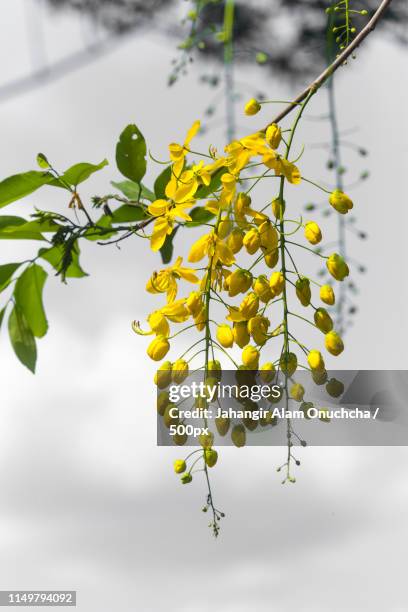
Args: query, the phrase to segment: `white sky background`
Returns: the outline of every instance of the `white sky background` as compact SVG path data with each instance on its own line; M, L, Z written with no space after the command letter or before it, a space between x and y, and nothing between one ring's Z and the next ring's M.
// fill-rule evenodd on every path
M35 378L16 361L3 328L0 343L1 380L0 439L0 589L78 589L79 609L88 612L169 610L173 612L220 612L256 610L302 611L339 610L402 611L407 609L403 549L407 534L406 448L319 448L302 450L297 485L282 487L274 468L283 461L284 448L221 449L219 464L213 473L216 503L227 514L219 541L214 542L201 511L205 489L199 477L190 487L182 487L172 472L172 462L181 452L155 447L154 366L145 355L146 342L131 334L130 320L143 318L159 302L142 291L151 270L160 265L157 257L136 240L124 243L121 250L90 245L83 251L82 265L92 276L63 286L50 275L45 296L51 332L39 344L38 371ZM114 166L114 146L121 130L129 121L139 124L155 157L166 159L166 142L181 141L187 128L201 114L213 93L198 83L196 67L171 90L165 86L174 43L145 32L105 58L52 85L0 105L1 177L32 168L39 149L61 169L79 161L100 162L106 155L112 163L81 190L85 197L109 191L109 181L120 177ZM406 54L383 39L366 45L337 81L341 125L359 130L354 137L371 152L365 163L355 158L358 172L368 165L372 177L353 193L360 228L368 231L370 242L349 241L354 256L368 266L368 274L357 279L361 292L358 298L359 314L347 336L345 353L331 367L408 369L406 350L406 238L405 177L407 165L406 124ZM2 8L2 82L29 69L21 0ZM76 21L65 18L51 21L46 35L51 55L63 55L79 37ZM1 214L28 214L33 204L65 210L64 196L48 189L4 210ZM239 78L277 98L289 97L293 91L279 81L266 80L264 71L251 69ZM325 152L314 149L306 152L300 165L306 176L327 181ZM327 125L310 121L304 123L296 145L327 139ZM1 263L22 258L22 244L1 242ZM317 194L315 190L293 191L294 208ZM326 110L324 92L314 101L309 113L316 115ZM222 130L196 143L224 145ZM258 128L259 117L238 120L247 132ZM36 245L26 243L23 255L33 253ZM266 122L271 107L266 107L260 120Z

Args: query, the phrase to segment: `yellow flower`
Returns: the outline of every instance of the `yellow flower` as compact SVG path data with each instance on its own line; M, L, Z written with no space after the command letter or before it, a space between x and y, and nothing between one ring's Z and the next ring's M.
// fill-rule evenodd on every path
M155 361L160 361L166 355L169 350L170 346L168 341L166 337L159 335L151 342L147 350L147 353L150 358Z
M220 260L224 265L229 266L235 262L235 257L226 243L219 239L217 235L213 233L210 233L203 236L195 242L191 248L188 260L191 262L198 262L207 254L209 258L213 257L213 267L215 267Z
M256 294L262 302L266 303L272 299L272 292L266 275L260 275L254 282L253 289Z
M186 379L189 373L189 367L187 362L183 359L179 359L174 362L172 369L172 373L171 377L173 382L180 384Z
M217 339L221 346L225 348L229 348L233 346L234 339L232 329L226 324L222 324L218 326L216 334Z
M199 281L194 269L188 268L181 265L183 261L182 257L178 257L173 265L169 267L153 273L146 286L146 290L150 293L156 294L159 293L167 293L167 299L168 303L174 302L178 290L177 281L182 279L192 283L198 283Z
M351 199L344 193L340 190L336 189L331 194L329 198L329 203L335 210L341 214L345 214L353 208L353 203Z
M327 311L323 308L317 308L314 314L314 320L317 328L324 333L327 333L333 329L333 322L330 316Z
M343 281L345 277L349 276L349 269L347 264L344 260L343 257L336 253L332 253L328 258L326 264L327 268L329 272L335 279L339 281Z
M279 362L280 368L283 374L286 374L289 378L293 375L297 368L298 362L296 354L290 352L286 352L282 354Z
M228 283L229 289L229 296L234 297L240 293L244 293L251 287L252 281L252 274L248 271L240 268L234 271L229 277Z
M261 109L261 105L256 99L252 98L246 104L244 110L245 114L249 116L252 116L258 113Z
M274 170L277 176L284 176L290 183L295 184L299 184L301 181L301 177L299 169L294 164L290 162L286 159L275 153L274 151L270 150L263 155L262 163L269 168Z
M233 337L234 341L240 348L244 348L248 344L250 340L250 336L248 331L247 322L245 321L233 322Z
M174 162L173 167L174 172L176 176L180 176L182 169L184 165L184 159L188 152L188 148L192 139L193 139L198 132L201 126L200 121L196 120L193 124L187 133L186 138L183 145L175 143L171 143L169 146L170 159Z
M190 314L185 305L186 299L180 299L169 304L161 309L162 314L163 314L171 321L178 323L186 321L189 318Z
M170 328L168 323L164 315L159 311L154 311L148 316L147 320L153 332L157 335L162 335L168 337L170 333Z
M228 319L236 322L243 321L247 321L256 315L258 311L259 307L259 298L255 293L251 292L243 299L238 309L230 306L230 313Z
M242 354L242 359L243 365L252 370L257 370L259 363L259 352L254 346L248 345L243 349Z
M299 300L304 307L309 306L311 298L310 282L308 278L303 277L298 279L296 282L296 294Z
M180 474L186 471L187 465L186 467L186 462L183 460L175 460L174 463L174 471L178 474Z
M290 390L290 395L294 400L298 402L302 402L303 400L304 395L305 391L304 387L300 384L298 383L294 383L296 384L293 384Z
M342 340L340 336L334 331L329 331L325 337L325 347L332 355L337 356L344 350L344 345Z
M260 377L263 382L268 383L272 381L275 375L275 367L272 362L268 362L264 364L263 364L260 369Z
M284 276L283 276L282 272L278 271L272 273L270 280L270 287L272 291L274 297L275 297L281 294L283 290L285 282Z
M325 369L325 365L324 360L320 351L316 350L312 350L308 353L307 360L309 365L312 370L317 371L322 371Z
M277 149L281 141L282 136L281 129L277 124L273 123L269 125L266 131L266 141L272 149Z
M320 289L320 299L325 303L329 305L334 305L335 303L335 295L333 289L330 285L326 284L327 285L323 285Z
M259 315L251 318L248 322L248 330L256 344L261 345L265 344L268 336L267 334L270 323L268 318Z
M157 218L154 223L150 242L152 251L158 251L163 245L167 235L172 234L174 222L177 217L191 222L191 217L183 210L187 207L191 207L192 201L175 204L166 200L161 199L154 202L148 206L148 210L151 215Z
M322 239L322 234L320 228L317 223L312 221L308 221L305 225L304 233L305 237L311 244L315 245L319 243Z

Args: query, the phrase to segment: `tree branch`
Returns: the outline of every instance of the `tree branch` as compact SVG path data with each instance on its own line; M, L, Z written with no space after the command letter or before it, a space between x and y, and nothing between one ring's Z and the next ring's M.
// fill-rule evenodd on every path
M345 50L337 57L335 61L331 64L311 83L281 112L270 122L277 123L290 113L296 106L304 100L311 91L317 91L325 82L347 59L352 53L361 43L375 28L378 22L389 5L391 4L392 0L383 0L371 19ZM262 131L265 131L269 125Z

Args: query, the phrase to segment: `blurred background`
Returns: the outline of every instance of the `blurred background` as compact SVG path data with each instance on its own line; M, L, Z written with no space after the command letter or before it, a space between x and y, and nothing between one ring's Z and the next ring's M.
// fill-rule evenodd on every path
M185 451L156 447L154 365L145 357L146 342L132 334L130 321L144 319L158 301L142 291L151 271L161 267L160 259L137 240L123 242L121 248L89 244L82 251L82 266L91 276L65 285L50 277L44 296L51 330L40 344L37 373L34 377L15 360L4 328L0 340L1 385L0 436L0 589L77 589L78 609L88 612L134 611L214 612L360 610L400 612L408 610L404 566L408 488L406 480L407 449L399 447L306 448L301 451L296 485L282 487L275 467L284 461L285 448L223 448L212 476L216 505L226 513L219 539L215 541L201 512L206 490L198 476L190 487L182 487L171 465ZM180 142L191 123L202 116L206 129L198 144L204 150L211 142L221 150L225 143L224 96L208 84L209 76L223 73L214 51L179 69L174 86L167 85L182 56L176 47L186 34L181 21L189 3L147 3L14 0L3 7L0 47L3 59L0 79L1 177L34 168L36 154L42 150L59 170L81 161L98 162L106 156L112 163L86 183L80 194L86 198L110 192L110 181L120 178L114 163L114 148L120 132L131 121L140 127L155 158L167 159L167 142ZM406 268L407 72L403 17L396 18L377 30L336 78L337 111L345 138L368 150L369 156L347 154L346 188L367 168L371 175L353 190L358 227L368 235L364 241L350 231L347 248L356 262L357 308L347 329L345 353L328 366L351 369L407 369ZM276 2L275 28L283 35L290 23L282 17L293 11L298 34L309 24L312 32L304 43L303 70L279 69L279 56L261 66L245 58L234 67L236 87L234 129L238 135L250 132L269 119L270 105L254 118L243 116L243 102L254 93L263 91L268 98L290 99L323 61L321 52L312 53L315 28L325 26L310 9ZM315 119L328 113L325 91L313 100L296 142L310 144L301 162L305 175L331 184L327 150L318 146L330 138L328 123ZM34 206L64 211L65 198L45 190L9 207L4 214L29 215ZM35 245L2 241L0 264L32 255ZM317 196L313 188L291 193L296 211ZM335 236L334 220L321 221L328 237ZM147 184L159 172L153 162L149 164ZM268 42L267 57L273 59L274 38ZM176 242L177 253L186 254L189 246ZM263 2L245 3L255 11L265 7ZM253 45L255 55L265 46ZM394 10L404 5L396 0Z

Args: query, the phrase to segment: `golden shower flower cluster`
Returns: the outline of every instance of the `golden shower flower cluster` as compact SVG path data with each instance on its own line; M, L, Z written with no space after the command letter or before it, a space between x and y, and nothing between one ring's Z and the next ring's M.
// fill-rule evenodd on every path
M292 379L298 367L309 369L316 384L326 384L328 393L335 383L328 380L322 346L335 357L345 348L326 307L335 305L335 291L332 284L321 285L299 271L293 251L299 246L323 258L333 281L342 281L350 274L347 264L337 252L326 257L313 248L322 241L322 230L314 220L298 221L296 230L303 229L302 243L293 242L294 231L289 228L284 195L285 184L299 185L302 179L299 168L288 158L297 121L286 140L277 123L228 144L221 155L212 147L208 154L191 152L191 143L201 126L197 120L188 132L183 144L170 143L171 175L165 189L165 197L150 203L148 210L153 228L148 236L152 251L158 251L178 227L187 226L197 218L205 219L201 226L204 233L190 245L187 263L178 256L175 263L151 274L145 290L162 298L157 308L147 318L148 330L142 330L138 322L133 324L135 332L154 336L146 351L151 360L161 362L154 381L161 390L157 408L167 427L178 422L165 388L172 382L181 383L193 368L204 370L205 377L215 377L221 369L220 357L230 358L237 370L258 370L265 380L270 380L280 371L286 378L286 401L301 402L305 409L309 406L304 400L304 388ZM184 484L191 482L196 464L205 472L216 463L218 456L213 448L213 434L200 437L202 448L189 468L187 460L176 460L174 468ZM315 348L309 349L293 335L290 324L292 315L309 322L324 335ZM259 181L275 177L278 184L266 205L255 200L253 189ZM193 335L191 347L181 355L174 354L171 361L167 359L174 336L184 332ZM345 214L354 206L349 196L337 190L330 194L328 204L341 214ZM252 427L244 422L230 430L231 441L237 446L245 445L245 426ZM219 435L228 435L230 422L216 422ZM251 100L244 109L247 114L258 112L256 101ZM186 444L187 435L174 434L175 444ZM180 282L191 284L191 289L180 297ZM240 360L233 359L231 350L239 347ZM288 465L287 481L294 482ZM288 306L292 295L298 306ZM309 320L305 315L306 309L313 314Z

